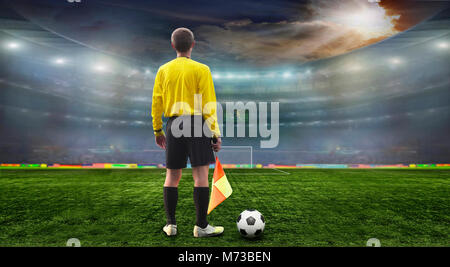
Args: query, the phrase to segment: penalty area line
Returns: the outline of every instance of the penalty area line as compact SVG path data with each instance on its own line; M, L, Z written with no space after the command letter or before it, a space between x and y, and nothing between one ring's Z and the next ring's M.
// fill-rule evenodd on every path
M290 175L291 173L284 171L276 168L272 168L270 169L275 170L285 174Z
M225 170L225 172L227 175L246 176L262 175L265 176L284 176L291 175L291 173L273 168L269 168L270 170L274 170L279 172L278 173L272 172L251 172L247 173L237 172L233 172L234 169ZM240 170L256 170L254 169L237 169Z

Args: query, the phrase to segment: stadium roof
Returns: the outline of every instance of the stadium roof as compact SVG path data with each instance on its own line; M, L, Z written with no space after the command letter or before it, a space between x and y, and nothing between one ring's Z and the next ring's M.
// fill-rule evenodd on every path
M52 48L61 50L83 48L85 47L74 40L71 40L34 24L34 23L23 18L16 14L12 15L10 14L8 18L0 17L0 30L8 34L17 38L25 40L33 43ZM12 13L15 11L10 9Z
M0 16L0 31L17 38L50 48L62 51L70 51L72 54L74 49L90 49L111 55L110 51L102 51L73 39L67 37L38 25L32 21L26 19L11 8L0 2L1 9ZM435 15L431 18L417 25L406 31L384 40L380 42L364 48L349 53L357 53L369 50L381 50L386 51L386 49L402 49L420 44L424 42L450 34L450 7ZM118 55L114 56L129 60L131 59ZM326 58L317 61L326 61ZM346 56L344 54L336 57ZM307 64L314 62L308 62Z
M62 35L35 23L19 14L12 8L0 1L0 31L5 33L15 38L60 51L61 52L65 52L74 53L74 50L82 51L82 50L98 52L126 60L133 60L121 55L114 54L109 51L104 51L80 42L78 41Z

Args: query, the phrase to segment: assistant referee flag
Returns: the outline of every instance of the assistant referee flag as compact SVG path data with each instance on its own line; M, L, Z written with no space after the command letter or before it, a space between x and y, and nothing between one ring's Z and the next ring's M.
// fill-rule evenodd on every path
M226 199L232 194L232 190L231 186L228 181L220 162L217 156L216 161L215 168L213 176L212 190L208 210L208 214L216 207Z

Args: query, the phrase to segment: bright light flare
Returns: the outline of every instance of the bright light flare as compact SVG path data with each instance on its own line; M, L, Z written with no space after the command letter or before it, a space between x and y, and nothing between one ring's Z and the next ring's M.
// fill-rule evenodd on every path
M93 66L93 70L97 72L103 73L107 71L108 70L106 66L103 64L97 64Z
M446 42L438 42L436 46L441 49L447 49L449 46L450 45Z
M393 57L395 58L391 58L390 57L389 62L394 65L398 65L404 62L399 58L397 57Z
M67 62L65 58L55 58L53 61L54 64L59 65L63 65Z
M350 27L358 30L368 38L372 38L387 35L391 35L396 33L395 27L395 21L401 17L399 15L389 16L386 14L386 10L377 3L373 3L369 5L371 6L366 6L351 10L339 10L332 13L329 19L333 21L342 25Z
M282 75L283 78L289 78L293 75L289 72L284 72Z
M16 42L9 42L5 44L5 46L6 48L11 50L15 50L19 48L20 48L20 44Z
M353 72L357 72L362 70L362 66L361 65L357 63L353 63L353 64L348 65L346 69L347 69L347 71Z

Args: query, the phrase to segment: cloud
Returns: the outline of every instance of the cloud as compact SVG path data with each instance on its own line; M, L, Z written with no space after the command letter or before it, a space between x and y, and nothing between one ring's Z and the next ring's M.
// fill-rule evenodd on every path
M334 23L321 20L317 20L305 22L297 21L292 22L284 21L273 23L254 23L248 20L227 23L224 27L214 26L202 26L196 29L197 35L207 43L210 49L217 52L224 51L233 55L235 60L245 60L255 64L266 65L274 64L282 62L287 63L303 62L337 55L348 52L389 36L379 36L376 38L367 38L357 30Z
M411 0L383 0L378 4L386 10L387 15L391 16L400 15L400 17L396 20L395 25L395 29L399 31L403 31L420 22L439 10L446 5L448 5L448 1L415 1L413 4Z
M343 0L341 1L310 1L308 8L312 16L274 22L255 22L249 19L242 19L228 22L220 26L216 25L204 25L196 28L197 35L207 47L217 55L224 54L231 56L236 61L244 61L259 65L284 64L304 62L339 55L380 41L399 32L407 29L421 21L431 14L431 10L436 10L436 5L432 8L427 8L423 6L412 5L411 1L401 0L384 0L380 3L357 0Z

